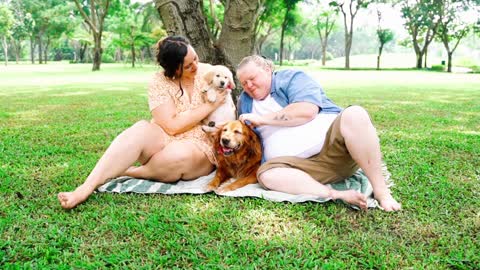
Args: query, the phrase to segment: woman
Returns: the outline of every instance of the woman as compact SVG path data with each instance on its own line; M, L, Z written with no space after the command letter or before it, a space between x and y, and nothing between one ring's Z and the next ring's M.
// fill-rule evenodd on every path
M153 118L150 122L143 120L136 123L116 137L96 165L83 184L78 187L72 192L62 192L57 195L62 207L66 209L72 209L87 199L97 187L103 184L109 179L124 175L139 178L151 179L164 182L174 182L180 179L191 180L210 173L214 168L215 162L211 144L206 135L201 129L200 122L225 101L225 93L213 103L203 103L200 95L201 89L205 86L201 76L209 66L198 62L198 57L188 40L179 36L171 36L157 42L157 61L164 70L155 74L148 91L148 103ZM138 160L142 165L138 167L130 167Z

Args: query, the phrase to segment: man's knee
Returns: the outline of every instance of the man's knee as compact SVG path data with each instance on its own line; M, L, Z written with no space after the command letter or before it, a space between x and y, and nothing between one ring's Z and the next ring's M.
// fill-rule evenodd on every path
M364 129L366 127L371 126L373 125L371 121L370 117L368 113L363 107L359 106L353 106L346 108L342 114L341 123L341 128L343 132L347 129L355 129L360 128Z
M274 188L275 184L275 174L274 170L276 169L270 169L268 170L263 172L257 176L257 179L260 185L267 189L270 189Z

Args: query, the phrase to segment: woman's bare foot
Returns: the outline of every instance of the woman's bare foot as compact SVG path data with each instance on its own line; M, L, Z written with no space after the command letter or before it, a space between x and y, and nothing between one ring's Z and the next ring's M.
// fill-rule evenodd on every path
M401 204L396 201L388 191L386 194L374 195L375 198L379 203L383 210L388 212L391 211L396 211L401 210Z
M367 200L365 195L359 192L354 190L350 190L340 191L332 189L331 191L331 195L332 199L340 199L350 204L357 206L361 209L367 209Z
M85 201L93 191L92 189L87 187L83 185L80 185L75 191L71 192L61 192L58 194L58 198L62 207L65 209L71 209L75 207L79 204Z

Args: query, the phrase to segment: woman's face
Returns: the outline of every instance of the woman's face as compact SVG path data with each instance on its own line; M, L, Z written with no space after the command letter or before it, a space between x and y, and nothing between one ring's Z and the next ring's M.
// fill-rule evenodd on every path
M193 47L189 45L187 53L185 57L184 56L183 72L182 77L193 77L196 75L198 68L198 56L194 50ZM180 69L176 72L180 73Z

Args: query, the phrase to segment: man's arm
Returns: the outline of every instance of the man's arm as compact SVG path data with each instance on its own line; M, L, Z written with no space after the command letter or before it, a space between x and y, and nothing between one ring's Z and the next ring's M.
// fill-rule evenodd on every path
M280 111L273 113L267 114L262 116L250 113L240 115L239 119L243 122L248 121L247 124L255 127L264 125L279 126L289 127L294 126L298 126L306 123L314 119L319 112L319 108L317 105L307 102L296 102L288 105Z

